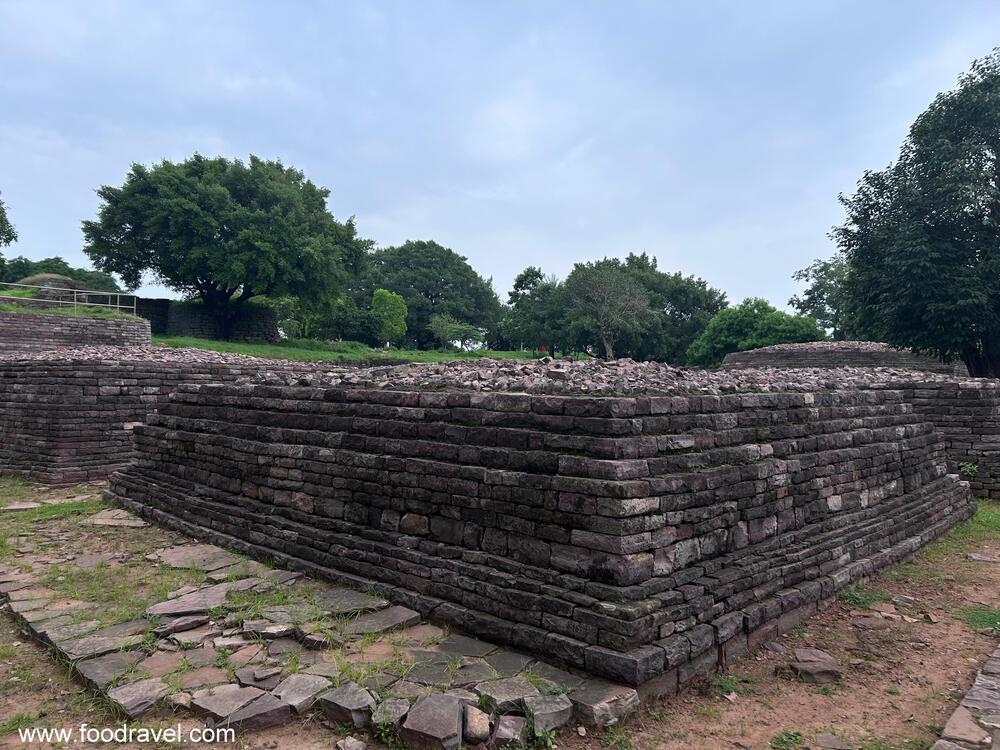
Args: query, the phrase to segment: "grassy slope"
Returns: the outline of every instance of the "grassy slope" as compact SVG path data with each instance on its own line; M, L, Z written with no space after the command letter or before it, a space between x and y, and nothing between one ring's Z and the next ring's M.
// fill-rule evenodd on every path
M527 359L531 357L531 352L483 350L474 352L405 350L397 349L372 349L356 342L346 342L326 344L307 340L297 340L284 344L272 344L231 342L185 337L153 337L153 343L179 348L197 348L269 358L309 361L383 361L437 362L485 357L512 359Z
M36 308L28 307L14 303L8 303L0 302L0 312L10 312L24 314L39 314L69 317L112 318L131 319L139 319L131 314L119 312L115 309L100 307L89 307L80 305L75 308L70 305L48 308ZM4 295L0 291L0 296Z

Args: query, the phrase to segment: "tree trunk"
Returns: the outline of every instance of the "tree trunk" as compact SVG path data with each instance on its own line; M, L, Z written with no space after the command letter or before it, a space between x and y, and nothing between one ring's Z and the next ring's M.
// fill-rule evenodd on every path
M605 334L601 334L601 341L606 353L606 359L611 360L615 359L613 348L611 343Z

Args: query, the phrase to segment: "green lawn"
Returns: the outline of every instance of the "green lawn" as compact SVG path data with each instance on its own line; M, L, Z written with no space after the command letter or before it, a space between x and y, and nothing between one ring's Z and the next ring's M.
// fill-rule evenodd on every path
M509 359L531 359L532 352L479 350L474 352L446 351L430 351L395 349L373 349L356 342L345 342L325 343L312 340L300 339L278 344L232 342L185 337L167 337L153 336L153 343L178 348L196 348L268 358L307 361L324 361L341 362L356 361L417 362L428 363L485 357Z
M106 307L92 307L81 304L75 307L70 305L48 308L39 308L29 307L14 303L0 301L0 312L9 312L25 314L38 314L74 317L112 318L133 319L139 319L128 313L119 312L115 309ZM0 291L0 296L12 296Z

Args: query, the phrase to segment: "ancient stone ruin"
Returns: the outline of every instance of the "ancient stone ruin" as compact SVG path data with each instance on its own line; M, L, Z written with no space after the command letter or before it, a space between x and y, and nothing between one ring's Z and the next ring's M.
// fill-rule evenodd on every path
M968 376L968 370L962 361L947 363L926 355L917 355L905 350L896 349L884 343L863 341L819 341L804 343L775 345L726 355L721 366L725 369L773 367L777 368L854 367L887 367Z
M489 362L318 373L265 373L238 383L179 384L169 402L135 429L137 460L111 478L110 498L143 516L248 554L336 580L374 586L381 596L499 644L539 653L598 675L667 693L693 677L746 652L815 612L847 585L906 556L971 514L969 486L948 470L947 441L936 423L949 423L971 401L996 399L995 389L939 375L888 369L684 371L653 363Z
M167 348L98 346L61 350L0 353L0 472L22 475L48 484L63 484L103 479L129 462L133 457L132 429L167 401L169 395L182 383L209 383L230 382L259 370L262 366L306 368L302 365L198 350L175 350ZM18 319L33 320L40 316L15 314ZM90 320L59 317L58 321Z
M0 353L40 351L98 345L123 346L149 346L151 342L150 324L146 320L126 318L95 318L49 315L30 312L0 312Z

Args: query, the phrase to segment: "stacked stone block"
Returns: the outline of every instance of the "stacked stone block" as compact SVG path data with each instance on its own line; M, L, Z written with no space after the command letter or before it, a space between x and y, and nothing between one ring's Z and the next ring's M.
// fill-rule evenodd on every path
M796 344L784 344L727 354L721 366L725 369L756 368L805 368L874 367L903 369L963 376L968 376L968 370L962 361L946 363L927 355L917 355L905 350L898 350L878 342L827 341Z
M976 497L1000 498L1000 382L984 379L960 379L951 381L918 382L911 384L906 396L920 413L925 414L934 424L945 441L949 470L961 474L970 484Z
M0 312L0 352L27 351L39 351L95 345L136 346L149 346L151 342L150 326L147 320L127 318L95 318L48 315L35 313Z
M376 581L383 595L493 641L546 654L600 675L666 692L808 616L845 586L910 553L970 514L969 488L947 472L943 438L908 399L906 388L865 388L825 392L715 393L615 397L249 384L181 385L167 405L135 430L138 461L112 477L110 495L121 504L154 519L254 555L337 579Z
M0 473L17 474L45 483L64 484L104 479L133 458L132 429L165 403L170 393L182 383L230 382L259 371L259 360L203 352L193 359L182 352L150 355L150 350L138 350L134 358L124 358L122 349L107 350L99 346L91 352L79 351L64 358L43 353L25 354L23 358L0 358ZM299 367L286 362L288 368Z

